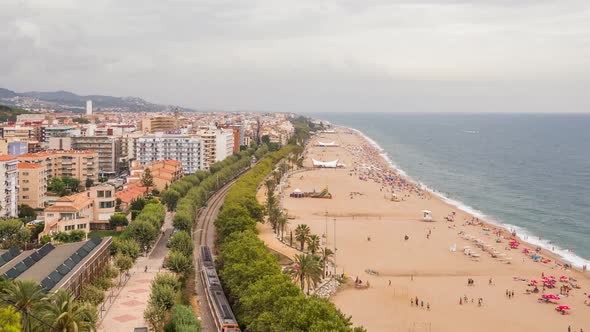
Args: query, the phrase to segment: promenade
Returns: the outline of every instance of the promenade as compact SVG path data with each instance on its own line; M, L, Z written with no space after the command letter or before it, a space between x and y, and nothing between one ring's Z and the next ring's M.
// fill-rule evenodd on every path
M132 276L122 288L110 307L106 305L108 309L104 314L104 318L96 330L107 332L128 332L137 327L146 327L143 317L143 313L147 306L150 293L150 285L155 276L158 272L163 271L162 265L168 249L166 246L168 240L172 232L172 213L167 212L164 224L162 228L164 233L159 239L152 251L148 257L139 257L133 267L129 272ZM147 265L147 272L144 271Z

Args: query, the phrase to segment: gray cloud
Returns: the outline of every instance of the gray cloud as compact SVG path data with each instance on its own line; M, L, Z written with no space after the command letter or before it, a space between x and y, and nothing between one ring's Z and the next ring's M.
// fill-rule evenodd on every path
M590 96L586 91L590 83L590 3L585 0L560 1L506 0L475 1L449 0L387 1L383 0L299 1L248 0L240 1L214 0L117 0L78 1L74 0L5 0L0 3L0 20L4 22L0 34L0 86L20 90L46 90L67 89L75 92L139 96L155 102L179 104L193 108L310 111L590 111Z

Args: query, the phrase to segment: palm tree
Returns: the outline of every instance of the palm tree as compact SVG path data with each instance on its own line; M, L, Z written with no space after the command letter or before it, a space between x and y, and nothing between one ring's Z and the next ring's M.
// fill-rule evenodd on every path
M277 225L280 232L281 240L282 242L285 228L288 223L288 219L286 215L282 214L281 214L277 220Z
M32 312L41 302L44 295L40 286L35 282L28 280L16 280L9 284L5 292L8 298L8 299L15 308L17 310L22 312L21 319L21 323L23 331L27 332L32 330L33 321L31 316L28 313Z
M306 242L307 242L308 251L310 251L312 255L315 255L316 251L319 249L320 243L320 239L318 235L313 234L308 237Z
M296 254L293 266L288 269L288 273L291 275L295 282L299 282L302 290L303 291L306 283L307 284L308 292L312 285L315 286L321 280L321 276L322 270L319 263L319 258L316 256L304 254Z
M332 250L328 248L322 248L319 253L320 263L322 266L322 273L325 278L326 275L326 265L332 262L331 258L334 254Z
M295 232L295 236L296 240L300 242L301 246L301 251L303 251L305 243L310 234L310 230L308 226L304 224L301 224L296 227Z
M56 330L67 332L73 332L96 331L95 323L97 319L96 308L87 303L81 303L75 300L74 296L69 292L64 290L61 290L49 296L42 305L42 318Z

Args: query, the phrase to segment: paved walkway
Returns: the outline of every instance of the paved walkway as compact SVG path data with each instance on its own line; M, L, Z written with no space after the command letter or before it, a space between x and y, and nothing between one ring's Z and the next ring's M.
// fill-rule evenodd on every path
M146 327L143 317L143 313L147 306L148 299L150 294L150 286L151 282L157 273L161 271L164 258L167 252L166 244L172 231L172 214L167 212L165 221L163 227L164 235L160 237L156 245L148 257L139 257L130 272L131 276L106 313L104 318L98 327L98 331L111 332L127 332L132 331L137 327ZM149 269L145 272L145 266Z

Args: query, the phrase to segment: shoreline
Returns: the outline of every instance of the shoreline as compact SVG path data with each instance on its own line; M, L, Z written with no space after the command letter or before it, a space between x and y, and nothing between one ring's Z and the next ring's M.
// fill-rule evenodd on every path
M523 227L498 221L481 211L466 204L461 201L447 197L442 193L422 182L414 179L404 170L395 163L387 151L380 146L379 143L361 131L355 128L332 124L334 127L353 131L363 138L370 145L375 148L384 162L389 168L416 185L434 195L445 203L479 219L487 226L500 228L509 233L516 230L516 237L530 248L539 247L543 249L546 255L557 261L561 261L570 265L577 271L581 273L588 273L589 270L583 271L582 269L585 264L590 270L590 259L579 256L574 252L563 248L551 242L529 232Z

